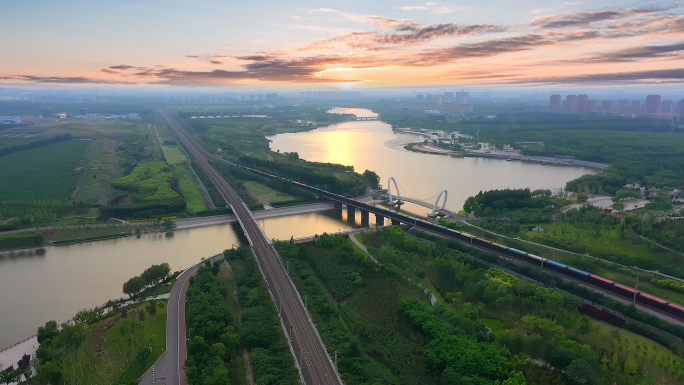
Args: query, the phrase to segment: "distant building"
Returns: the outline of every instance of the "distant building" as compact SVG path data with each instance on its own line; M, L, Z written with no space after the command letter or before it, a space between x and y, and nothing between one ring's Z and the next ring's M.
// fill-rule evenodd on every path
M577 98L577 113L582 113L586 111L587 111L587 109L588 95L584 94L582 95L578 95Z
M683 98L680 102L680 118L683 119L684 119L684 100Z
M452 97L452 101L450 102L457 104L468 104L468 99L469 93L467 92L455 92Z
M587 107L586 111L595 112L597 111L597 101L595 100L588 100L587 103Z
M550 96L550 112L561 112L561 97L562 96L554 94Z
M648 95L646 98L645 107L646 113L651 114L656 114L660 113L661 101L661 96L659 95Z
M623 112L627 112L629 111L630 103L629 99L619 99L618 102L618 111Z
M670 100L663 100L662 102L661 100L660 113L663 114L669 114L673 113L674 101Z
M277 100L277 93L268 93L265 95L265 99L271 101Z
M417 97L417 101L419 102L423 102L425 100L425 96L422 94L418 94Z
M563 107L563 112L568 113L577 113L577 96L575 95L566 95L566 99L564 100Z
M606 112L613 112L613 101L611 100L603 100L601 103L601 111Z

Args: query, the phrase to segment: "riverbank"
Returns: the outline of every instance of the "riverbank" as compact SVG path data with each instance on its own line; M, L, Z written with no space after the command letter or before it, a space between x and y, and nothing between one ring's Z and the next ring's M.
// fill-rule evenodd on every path
M465 156L472 157L484 157L508 160L517 160L525 162L535 163L544 165L561 166L580 166L597 168L602 170L610 166L607 164L580 160L569 158L553 157L531 156L512 154L486 153L467 150Z

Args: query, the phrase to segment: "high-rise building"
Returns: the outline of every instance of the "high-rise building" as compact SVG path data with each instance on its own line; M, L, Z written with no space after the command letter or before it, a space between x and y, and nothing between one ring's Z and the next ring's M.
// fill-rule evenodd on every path
M660 113L663 114L669 114L673 112L674 105L674 101L670 100L663 100L662 102L661 100Z
M560 112L561 110L561 96L559 95L552 94L550 97L550 112Z
M452 103L459 104L468 104L468 99L469 93L467 92L454 92L452 98Z
M563 104L563 112L568 113L577 113L577 96L575 95L566 95L566 97Z
M680 119L684 119L684 100L683 98L680 102Z
M660 113L661 101L661 96L659 95L648 95L646 98L645 107L646 113L651 114L656 114Z
M613 112L613 101L611 100L603 100L601 103L601 111L606 112Z
M627 99L619 99L618 102L618 111L622 112L626 112L630 110L629 109L630 101Z
M595 100L588 100L587 103L587 107L586 111L595 112L597 111L597 101Z
M426 99L425 98L423 94L418 94L417 97L417 101L422 102Z
M588 96L585 94L581 95L577 95L577 113L582 113L588 110L586 108L587 106Z

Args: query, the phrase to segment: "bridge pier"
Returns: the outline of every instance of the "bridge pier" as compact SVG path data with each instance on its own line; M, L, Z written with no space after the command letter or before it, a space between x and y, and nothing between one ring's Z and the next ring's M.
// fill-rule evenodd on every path
M334 208L337 209L342 209L342 202L335 200L334 203Z
M347 205L347 221L350 221L354 222L355 216L355 207L353 206Z
M384 226L384 216L383 216L379 214L375 214L376 222L377 225L380 226Z
M367 227L369 223L369 211L361 209L360 208L361 218L361 226L363 227Z
M394 226L398 226L400 225L400 221L395 219L391 219L391 224Z

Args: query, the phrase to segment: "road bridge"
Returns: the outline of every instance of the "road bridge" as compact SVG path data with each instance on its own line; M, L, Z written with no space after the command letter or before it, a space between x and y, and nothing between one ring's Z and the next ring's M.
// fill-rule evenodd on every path
M359 117L355 116L351 118L350 117L350 121L375 121L379 120L379 117Z
M323 343L305 308L302 300L286 272L281 260L263 232L256 222L251 212L235 192L214 168L209 164L208 160L223 160L207 152L191 137L186 132L178 121L171 117L167 110L158 110L163 119L184 144L194 159L205 172L231 207L248 240L280 315L283 328L295 357L303 382L308 385L342 385L342 382L332 363Z

